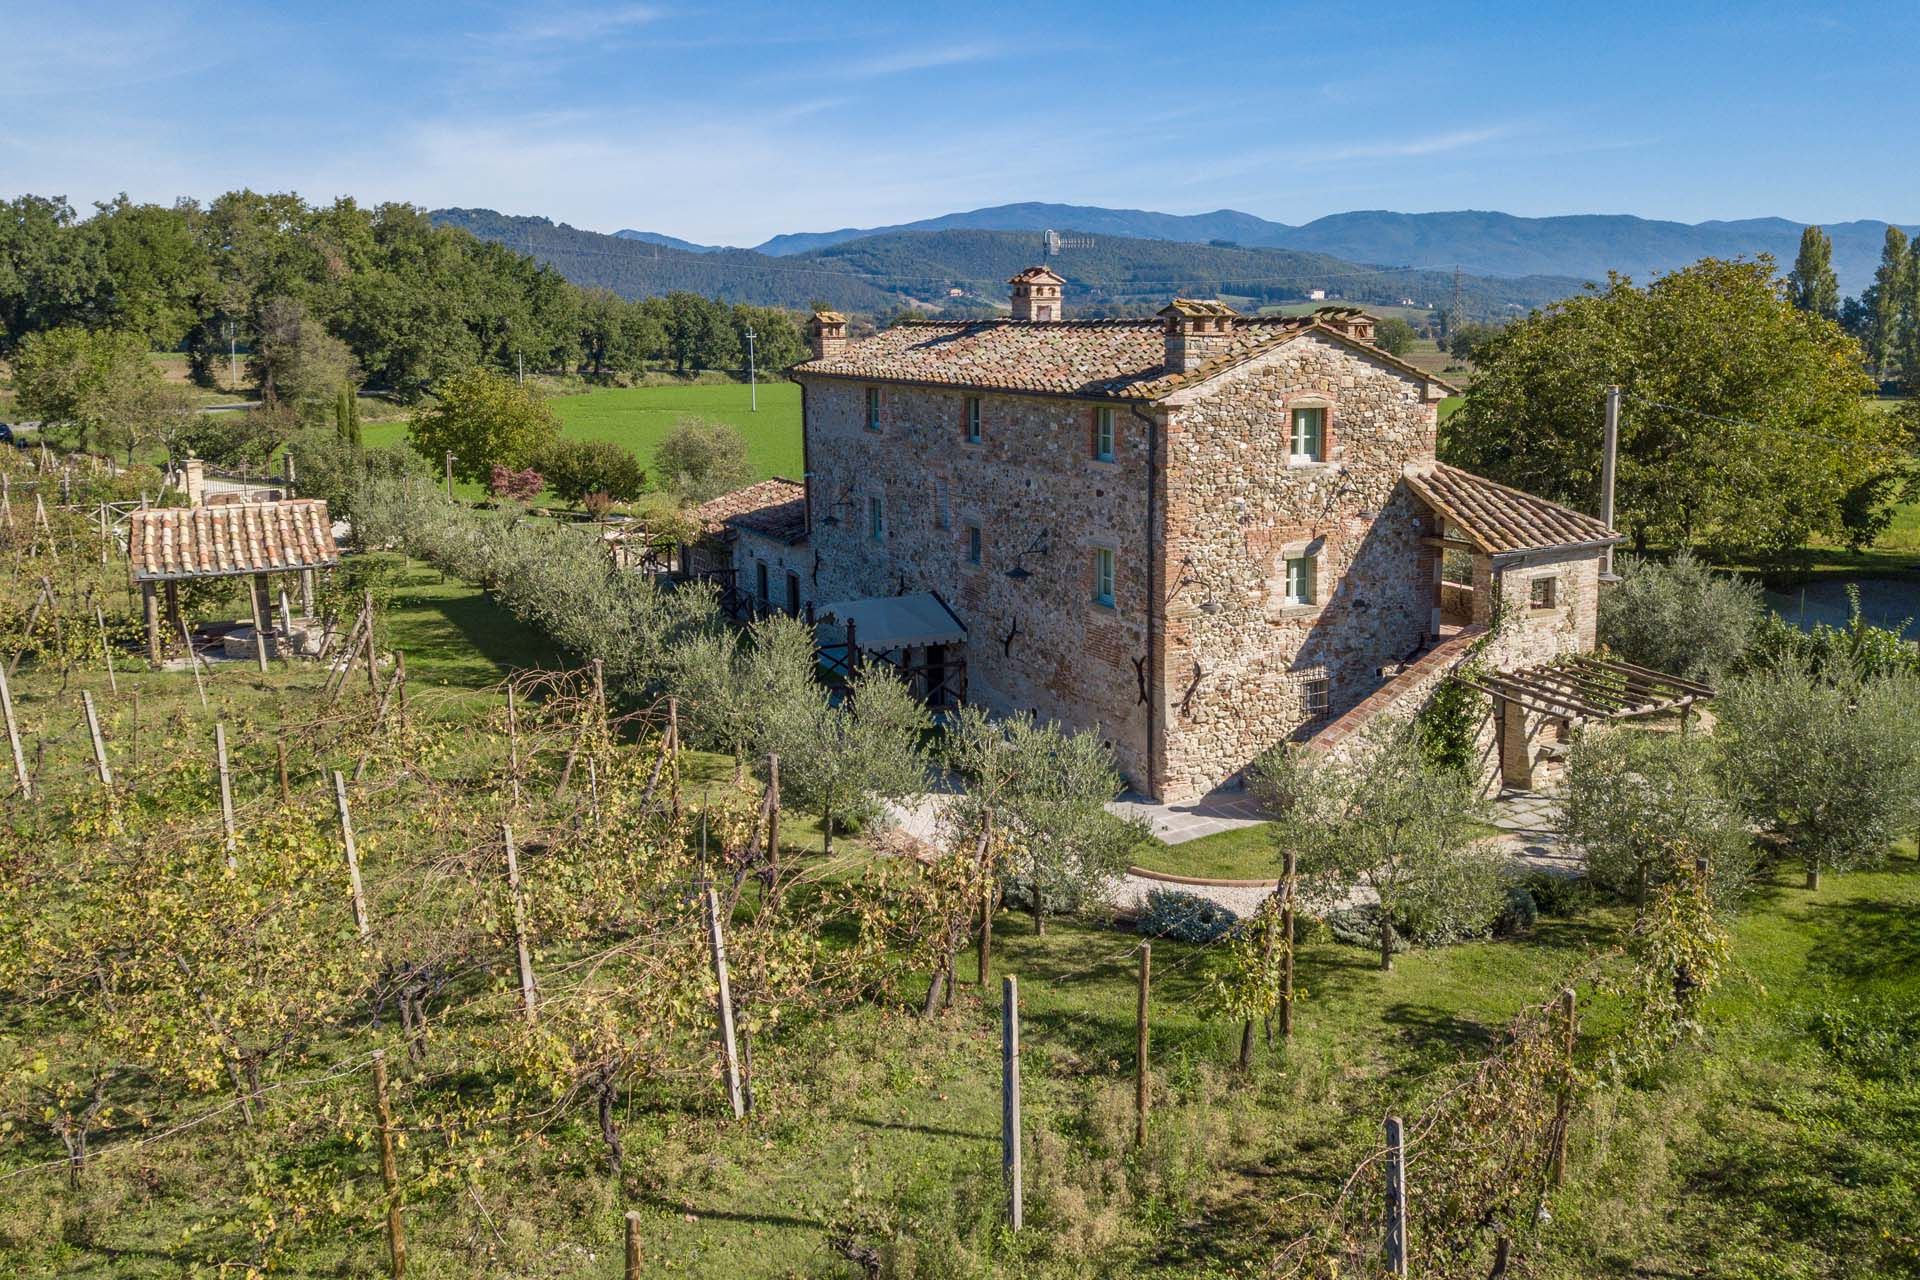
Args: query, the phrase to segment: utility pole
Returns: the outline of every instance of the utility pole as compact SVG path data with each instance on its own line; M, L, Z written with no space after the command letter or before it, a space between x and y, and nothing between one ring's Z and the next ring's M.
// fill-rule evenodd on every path
M225 334L229 340L230 350L230 390L236 394L239 390L239 381L237 373L237 349L236 330L233 321L229 318L224 322Z
M1615 514L1615 485L1620 409L1623 390L1617 383L1606 388L1599 519L1612 530ZM1601 574L1602 581L1614 580L1613 545L1609 544L1604 550Z
M524 384L524 355L516 351L517 371L517 380L519 384Z
M747 344L749 361L750 385L750 411L757 412L757 375L755 365L755 332L750 326L746 331Z
M453 497L453 464L456 459L455 454L448 450L445 454L445 485L446 495L450 501Z

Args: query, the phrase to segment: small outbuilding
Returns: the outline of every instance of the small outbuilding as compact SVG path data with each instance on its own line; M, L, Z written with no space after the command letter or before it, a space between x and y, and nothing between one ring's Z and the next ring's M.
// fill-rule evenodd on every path
M262 644L273 614L271 588L273 574L299 574L303 610L311 611L314 570L336 568L341 560L326 502L319 499L288 499L227 505L145 509L131 513L129 537L131 576L142 590L150 658L158 663L161 651L159 592L164 592L171 633L185 629L179 608L178 583L223 577L250 576L257 642Z

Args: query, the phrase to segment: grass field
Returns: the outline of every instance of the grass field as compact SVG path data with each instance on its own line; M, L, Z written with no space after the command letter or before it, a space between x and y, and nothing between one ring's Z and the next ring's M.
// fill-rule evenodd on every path
M593 390L578 394L555 396L546 402L561 422L563 435L575 438L612 441L632 450L644 466L651 467L653 449L685 416L723 422L738 428L747 442L747 458L756 480L782 474L797 479L803 470L799 388L795 383L763 382L757 390L759 410L750 409L750 389L742 383L703 383ZM367 425L363 433L368 446L403 443L406 438L406 422L393 421ZM469 498L484 496L481 485L460 484L455 491Z

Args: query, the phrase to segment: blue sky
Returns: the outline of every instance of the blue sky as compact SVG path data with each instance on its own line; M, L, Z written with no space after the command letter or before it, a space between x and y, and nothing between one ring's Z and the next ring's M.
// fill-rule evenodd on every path
M1014 3L689 5L669 0L596 5L343 3L27 5L0 0L0 193L64 194L80 206L124 190L138 199L204 198L235 186L539 213L603 232L633 226L703 241L752 244L776 232L878 224L1023 199L1196 212L1229 206L1290 223L1349 209L1498 209L1526 215L1614 211L1685 220L1777 215L1803 220L1920 219L1920 4L1471 3Z

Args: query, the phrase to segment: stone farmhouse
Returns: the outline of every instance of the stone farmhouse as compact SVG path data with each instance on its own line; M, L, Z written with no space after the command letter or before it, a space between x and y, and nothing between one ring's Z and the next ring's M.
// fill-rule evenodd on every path
M1012 278L1011 318L960 322L905 321L857 343L833 312L812 318L812 358L791 370L803 393L805 477L764 482L698 509L715 536L701 552L750 608L810 615L825 628L856 621L859 649L885 655L941 693L1099 731L1137 791L1166 802L1192 798L1236 779L1269 746L1293 738L1334 749L1382 710L1409 715L1470 652L1499 676L1487 751L1509 782L1524 785L1570 721L1643 705L1583 676L1526 676L1559 656L1592 651L1603 560L1619 537L1599 520L1436 461L1436 411L1449 385L1374 346L1372 318L1346 307L1295 317L1244 317L1220 302L1175 299L1153 319L1071 319L1062 313L1063 278L1040 266Z

